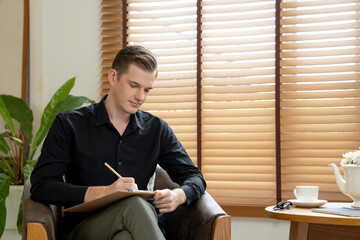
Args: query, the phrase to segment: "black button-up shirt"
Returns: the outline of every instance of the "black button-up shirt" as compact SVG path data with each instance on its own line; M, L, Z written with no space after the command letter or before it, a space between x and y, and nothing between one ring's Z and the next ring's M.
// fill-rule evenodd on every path
M167 171L172 180L180 185L185 192L188 204L197 199L204 193L206 184L200 171L193 163L183 147L165 121L149 113L139 110L131 116L130 121L122 136L118 132L109 119L104 102L105 98L96 104L62 113L57 116L44 142L41 154L34 170L31 175L31 198L36 201L69 207L76 204L82 203L88 186L111 185L118 178L104 165L105 161L114 168L122 177L133 177L138 186L139 190L146 190L149 180L154 173L157 164ZM66 182L62 181L65 175Z

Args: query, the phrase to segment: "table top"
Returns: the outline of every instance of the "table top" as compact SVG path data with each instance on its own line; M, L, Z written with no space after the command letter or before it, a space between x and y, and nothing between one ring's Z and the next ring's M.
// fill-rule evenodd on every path
M281 220L285 220L297 222L303 222L324 224L356 226L360 226L360 217L352 217L330 214L312 212L311 208L305 208L293 207L287 210L286 209L282 210L273 210L274 206L270 206L265 208L265 216L272 218ZM338 202L332 202L328 203L319 208L331 208L350 207L352 203Z

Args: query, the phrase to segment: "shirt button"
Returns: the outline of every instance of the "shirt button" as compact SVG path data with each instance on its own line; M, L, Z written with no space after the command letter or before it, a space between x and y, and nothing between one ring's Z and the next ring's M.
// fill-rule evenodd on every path
M122 163L123 162L118 162L119 167Z
M120 143L122 143L122 140L120 140Z

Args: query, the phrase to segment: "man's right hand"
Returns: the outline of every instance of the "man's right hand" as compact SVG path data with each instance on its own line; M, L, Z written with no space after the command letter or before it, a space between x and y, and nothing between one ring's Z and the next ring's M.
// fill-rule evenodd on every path
M134 191L138 190L137 184L135 182L134 178L128 177L122 177L117 180L112 184L108 186L94 186L88 187L87 191L86 191L84 199L84 203L88 202L95 199L99 198L117 191Z

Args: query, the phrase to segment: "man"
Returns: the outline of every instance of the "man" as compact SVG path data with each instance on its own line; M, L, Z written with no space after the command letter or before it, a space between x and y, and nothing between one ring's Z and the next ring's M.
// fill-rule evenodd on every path
M153 86L154 81L157 75L157 60L151 52L140 46L128 46L118 52L108 73L110 88L109 94L98 103L90 106L62 113L57 116L47 136L38 162L31 176L31 196L33 200L69 207L84 202L93 200L119 190L126 191L146 190L152 187L149 183L155 171L157 163L167 171L172 180L178 183L180 187L173 190L166 189L156 190L152 205L140 197L131 197L120 201L95 213L67 213L59 229L69 239L165 239L158 224L154 205L159 215L173 211L180 205L189 205L204 193L206 185L201 172L196 168L168 125L161 119L138 109L144 102ZM104 165L105 161L112 166L123 178L118 178L108 169Z

